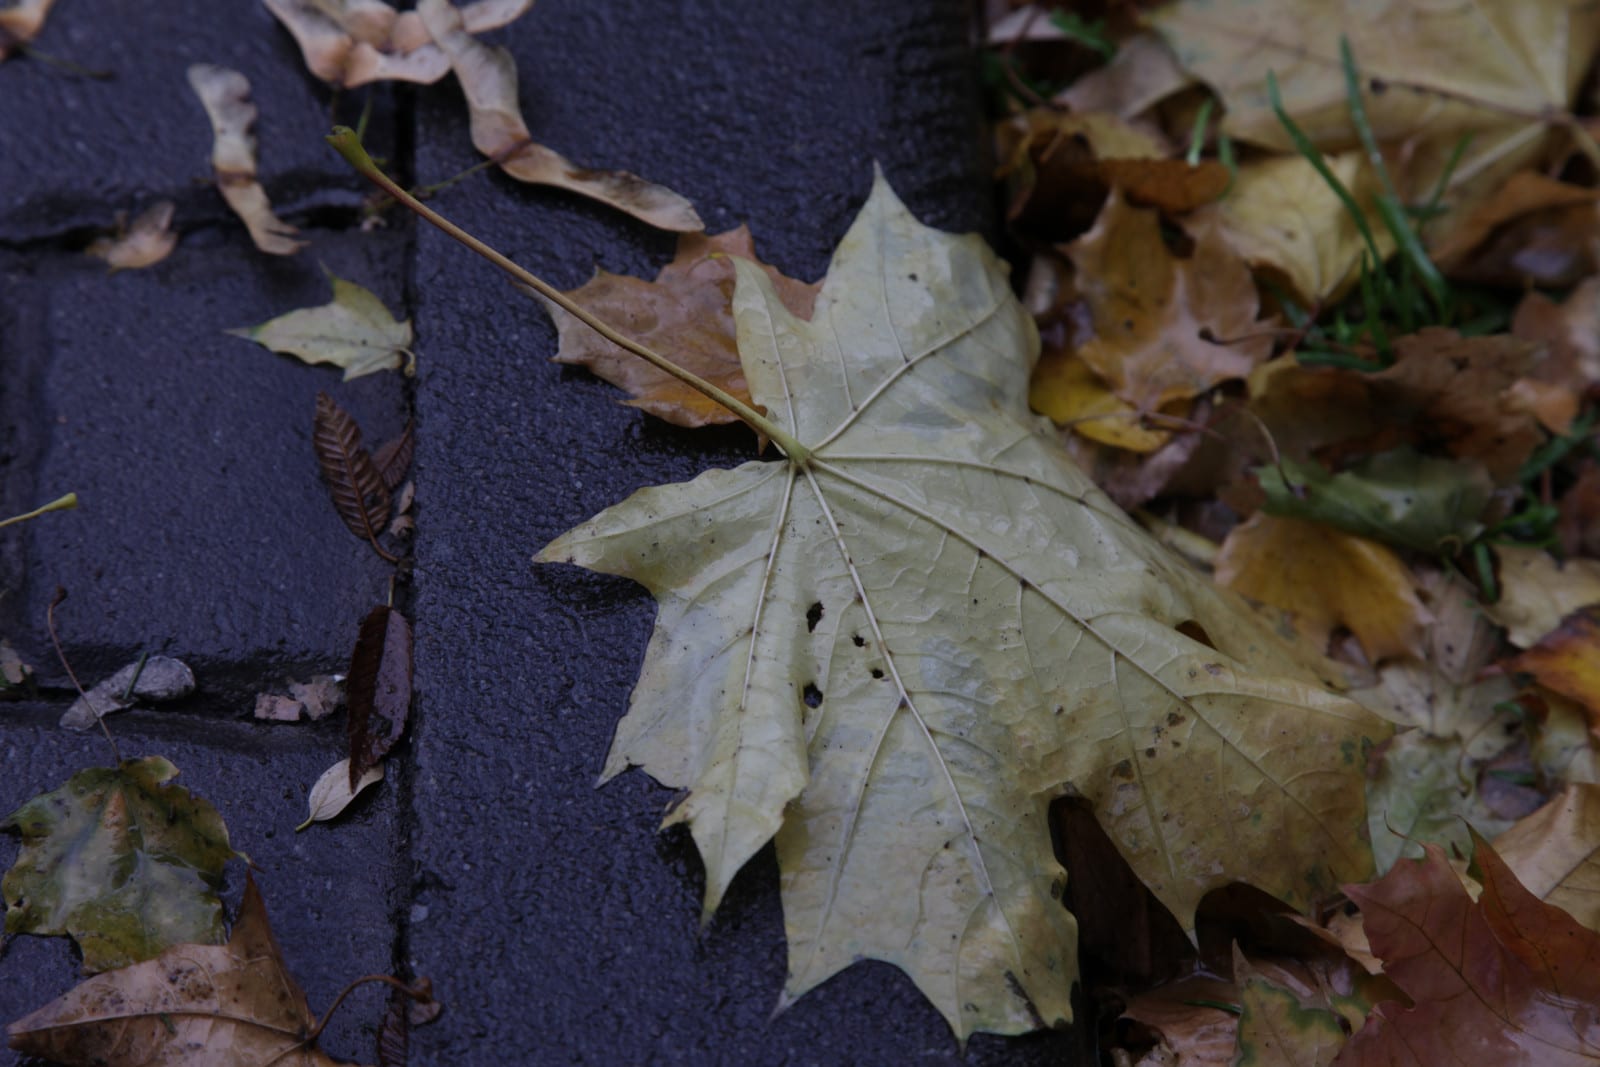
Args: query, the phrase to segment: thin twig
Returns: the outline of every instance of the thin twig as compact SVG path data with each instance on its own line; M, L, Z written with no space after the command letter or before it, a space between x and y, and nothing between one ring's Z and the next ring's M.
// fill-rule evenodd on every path
M114 757L118 766L123 763L119 748L104 721L104 717L84 690L74 672L65 654L57 632L54 615L55 609L67 596L65 588L58 586L47 608L47 628L59 660L76 690L94 715L113 751Z

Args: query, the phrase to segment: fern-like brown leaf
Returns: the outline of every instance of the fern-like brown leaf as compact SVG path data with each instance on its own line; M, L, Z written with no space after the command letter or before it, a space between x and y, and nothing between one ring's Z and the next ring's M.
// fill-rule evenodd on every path
M386 487L392 492L401 485L409 469L414 453L414 421L409 421L400 436L382 445L373 455L373 463Z
M336 509L347 527L358 536L368 540L384 559L392 562L397 558L378 543L378 535L386 526L390 504L390 491L362 443L360 430L354 418L325 393L319 392L314 420L313 442L320 468Z

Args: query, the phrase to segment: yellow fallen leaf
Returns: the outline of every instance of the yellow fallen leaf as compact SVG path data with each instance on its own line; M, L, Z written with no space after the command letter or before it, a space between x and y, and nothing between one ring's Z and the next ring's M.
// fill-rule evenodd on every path
M97 238L86 250L88 254L104 260L112 271L144 268L164 260L176 247L178 236L169 229L176 209L173 202L164 200L151 205L124 228L125 217L118 213L118 236Z
M1366 245L1353 219L1334 191L1304 158L1296 155L1263 159L1240 166L1233 187L1220 204L1221 229L1229 244L1253 267L1270 272L1286 284L1301 303L1310 306L1335 300L1356 280ZM1326 164L1354 195L1365 211L1381 254L1387 257L1394 249L1394 241L1371 208L1374 180L1360 153L1353 151L1327 157Z
M1600 785L1572 783L1546 805L1520 821L1493 840L1494 847L1523 885L1538 897L1559 907L1590 929L1600 930Z
M294 37L311 72L330 85L349 88L379 81L400 81L432 85L450 72L450 60L434 43L415 11L400 12L381 0L264 0L265 4ZM481 0L460 10L464 31L475 35L506 25L530 9L534 0Z
M1195 398L1221 382L1244 377L1271 352L1271 340L1257 323L1258 292L1246 266L1226 248L1209 214L1193 227L1194 249L1186 259L1176 258L1163 241L1157 212L1130 207L1120 192L1114 190L1093 229L1066 249L1077 270L1077 284L1092 316L1093 336L1078 349L1078 356L1108 383L1116 395L1142 414L1160 411L1170 402Z
M366 770L352 788L350 781L350 760L346 758L337 762L320 776L308 794L308 815L305 821L295 828L297 832L302 831L315 822L332 820L343 812L361 792L384 778L384 767L381 761Z
M1500 595L1497 602L1482 609L1493 621L1507 628L1509 641L1519 648L1530 648L1559 625L1561 620L1576 610L1600 603L1600 561L1576 559L1561 563L1541 549L1510 545L1496 546Z
M430 35L448 57L469 104L471 136L475 148L498 163L503 171L519 181L559 187L602 202L668 231L691 232L703 229L703 224L688 201L679 194L626 172L589 170L577 166L554 151L533 141L521 114L517 96L517 76L513 58L507 50L481 45L465 30L462 15L445 0L422 0L417 10Z
M1169 431L1148 428L1132 406L1119 399L1083 361L1068 351L1055 349L1045 351L1030 381L1029 403L1033 409L1049 417L1058 425L1091 440L1133 452L1148 453L1159 449L1171 436Z
M228 330L228 334L248 339L276 352L293 355L307 363L328 363L343 368L345 381L387 369L402 369L408 377L415 373L415 355L410 348L414 335L409 320L395 320L379 297L364 287L326 272L333 289L333 299L325 305L294 310L259 325Z
M0 60L4 60L16 49L31 42L39 32L55 0L21 0L16 4L0 11Z
M1446 195L1454 208L1468 208L1515 171L1532 165L1568 140L1565 129L1576 124L1569 109L1600 39L1600 8L1573 0L1395 5L1388 0L1295 0L1265 5L1244 0L1181 0L1152 13L1151 22L1175 53L1180 66L1213 87L1226 106L1222 129L1237 139L1282 152L1294 152L1294 145L1269 104L1266 75L1275 74L1285 109L1319 148L1338 151L1358 142L1350 114L1340 52L1340 39L1347 39L1361 78L1365 109L1378 142L1406 142L1406 193L1424 197L1434 188L1463 137L1472 137L1450 177Z
M1220 548L1215 565L1216 582L1246 596L1289 612L1299 633L1324 647L1335 626L1344 626L1353 633L1372 662L1400 655L1422 656L1422 643L1431 617L1415 591L1412 578L1394 551L1381 544L1320 524L1259 513L1230 532Z
M249 131L259 112L250 99L250 84L242 73L210 64L195 64L188 68L188 81L207 111L214 134L212 165L217 186L232 210L244 221L258 250L272 255L293 255L306 243L292 238L299 231L274 215L269 199L257 179L256 140Z

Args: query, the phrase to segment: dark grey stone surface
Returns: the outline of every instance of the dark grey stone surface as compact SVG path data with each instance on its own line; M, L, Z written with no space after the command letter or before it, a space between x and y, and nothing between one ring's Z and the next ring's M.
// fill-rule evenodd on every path
M35 44L47 53L112 76L99 81L26 56L0 63L0 243L36 240L79 228L110 226L115 210L132 210L161 197L178 201L180 225L226 216L228 210L211 186L209 122L185 75L189 65L200 61L237 69L250 80L258 109L259 174L276 208L289 214L307 206L356 203L364 189L319 142L330 121L330 93L307 74L296 46L261 3L250 0L123 5L101 0L80 0L55 7ZM375 132L380 147L387 143L390 91L382 88ZM360 94L346 94L338 113L353 123L360 110Z
M962 1059L945 1024L896 968L859 964L772 1019L785 974L783 926L770 850L743 873L707 931L698 930L702 869L687 835L655 833L670 795L636 771L597 791L592 785L637 673L655 606L639 587L564 567L533 568L529 558L548 540L643 485L676 480L753 455L748 432L686 433L655 425L588 376L549 365L555 335L539 308L514 296L493 270L431 231L418 233L417 327L433 356L419 374L417 480L423 506L415 583L421 712L415 733L418 891L430 917L409 930L407 954L419 973L450 974L455 1010L415 1038L414 1062L439 1066L486 1058L541 1063L939 1063ZM974 87L965 80L966 4L685 3L668 19L636 17L617 6L543 0L533 15L504 34L525 80L522 95L536 137L587 165L630 168L690 196L715 231L748 221L764 257L796 277L818 277L868 191L874 159L923 219L953 230L983 225ZM669 257L673 241L577 198L494 178L453 188L435 205L557 285L575 286L596 267L648 276ZM419 96L417 178L429 182L470 162L457 92L449 88ZM1051 1035L1019 1041L975 1037L970 1063L1064 1062L1070 1042Z
M373 447L404 427L404 389L393 373L344 382L333 368L310 367L223 332L331 298L318 261L399 307L405 269L405 233L313 232L311 246L294 259L260 256L240 230L222 226L189 234L171 258L147 270L110 273L88 256L46 257L0 276L0 300L25 312L0 338L0 352L15 353L27 368L27 394L0 398L9 419L33 424L34 447L17 474L33 483L28 508L75 490L81 505L68 521L35 522L0 533L25 543L25 568L0 575L10 593L0 604L7 634L54 676L44 632L44 610L58 584L72 596L62 631L78 668L91 676L109 672L144 649L186 658L214 684L267 668L332 667L343 656L365 611L385 598L390 567L343 526L327 497L310 442L315 394L327 389L363 423Z
M6 515L75 488L84 509L0 534L0 629L59 686L41 626L52 589L68 586L61 632L86 683L149 648L191 660L202 690L170 712L129 712L111 721L126 751L165 754L225 815L236 842L266 870L260 881L286 956L319 1011L351 976L390 969L430 975L448 1007L440 1022L413 1035L412 1063L852 1064L963 1061L943 1021L894 967L862 963L772 1018L785 973L783 922L770 849L741 874L710 927L700 930L701 865L686 833L656 833L669 794L636 771L598 791L592 786L641 660L655 606L638 587L569 568L531 565L541 544L635 489L750 457L745 430L682 432L652 422L587 374L549 365L555 334L542 311L436 232L315 230L312 248L291 261L259 256L206 183L209 133L182 71L197 59L239 67L255 82L266 187L283 210L355 203L358 187L323 144L330 97L305 74L291 40L251 0L229 0L223 14L196 0L119 10L78 0L59 5L39 45L78 62L117 70L114 84L77 80L27 58L0 65L0 494ZM769 0L683 0L670 6L542 0L525 20L491 36L517 56L524 109L536 137L588 166L631 169L690 196L714 232L748 222L764 257L795 277L817 278L868 191L874 160L923 220L950 230L983 229L989 218L965 0L838 0L813 6ZM338 824L294 835L311 781L340 754L340 723L272 727L248 721L251 692L344 661L361 614L385 595L390 570L340 525L317 479L308 437L316 390L329 389L359 416L373 445L400 429L409 403L418 417L416 575L396 595L415 620L418 694L412 732L390 761L390 777ZM582 198L485 174L446 190L436 204L563 288L581 284L596 267L647 276L670 258L675 240ZM420 375L412 386L389 374L348 384L220 332L327 299L317 260L416 314ZM0 808L7 810L105 756L103 739L54 729L67 695L54 689L47 704L0 706ZM418 183L438 182L477 162L457 88L398 91L396 155ZM74 252L84 230L160 194L178 198L185 240L169 262L114 277ZM19 938L0 961L0 1014L16 1016L71 985L74 955L65 941ZM1075 1063L1076 1038L1049 1033L1022 1039L974 1038L966 1063ZM324 1042L333 1054L369 1060L380 995L367 992L337 1021ZM335 227L351 214L312 214Z

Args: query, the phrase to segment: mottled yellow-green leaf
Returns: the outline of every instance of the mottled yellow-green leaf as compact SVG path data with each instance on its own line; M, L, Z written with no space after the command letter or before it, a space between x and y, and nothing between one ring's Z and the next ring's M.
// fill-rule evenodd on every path
M975 1030L1013 1033L1069 1018L1077 928L1059 901L1066 876L1051 847L1047 808L1069 790L1087 799L1138 875L1185 922L1208 889L1244 880L1301 906L1372 865L1364 840L1363 748L1387 729L1361 708L1320 688L1245 606L1169 555L1093 486L1026 403L1038 339L995 257L978 237L946 235L918 224L881 179L837 251L809 323L790 315L760 268L740 260L734 306L741 356L752 397L810 456L709 471L690 483L645 489L546 546L538 558L629 576L652 589L660 608L640 679L604 770L607 778L635 765L686 795L667 821L689 824L706 866L708 912L749 857L776 838L789 949L788 1001L863 957L903 967L962 1037Z
M407 375L414 373L415 355L408 349L413 337L410 322L395 319L376 295L359 285L328 273L334 292L333 300L325 305L293 311L259 325L226 331L231 335L245 338L277 352L292 355L308 363L329 363L345 369L344 380L403 366Z
M1296 994L1257 975L1242 982L1240 993L1240 1012L1235 1067L1328 1067L1347 1040L1339 1015L1325 1008L1303 1006Z
M22 835L22 853L0 883L7 903L5 932L72 936L83 950L85 972L97 972L152 958L175 943L219 943L225 938L219 890L224 866L235 854L221 817L210 803L169 782L179 773L167 759L152 757L125 762L117 768L91 768L78 773L59 789L32 798L0 824Z

